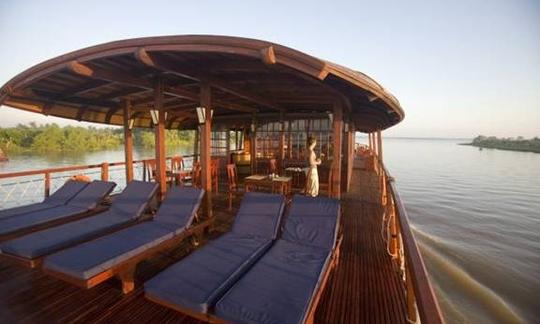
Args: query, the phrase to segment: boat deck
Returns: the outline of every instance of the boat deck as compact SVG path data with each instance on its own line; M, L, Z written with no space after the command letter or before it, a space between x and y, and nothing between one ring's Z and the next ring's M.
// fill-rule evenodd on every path
M338 267L331 275L316 312L316 323L406 323L406 307L403 285L387 251L381 235L382 210L376 200L378 189L377 177L374 173L362 170L360 164L355 164L351 184L351 190L343 198L343 220L344 238ZM180 259L192 250L191 245L185 244L174 251L160 255L145 262L139 266L136 276L136 290L128 295L122 295L119 282L111 280L89 290L84 290L55 279L39 272L2 263L0 265L0 317L4 323L12 322L47 323L89 322L98 323L127 323L131 322L144 323L156 322L165 323L198 323L199 321L145 300L141 283L149 279L166 267ZM224 197L219 196L215 198L217 224L215 236L228 229L234 213L225 212L227 204Z

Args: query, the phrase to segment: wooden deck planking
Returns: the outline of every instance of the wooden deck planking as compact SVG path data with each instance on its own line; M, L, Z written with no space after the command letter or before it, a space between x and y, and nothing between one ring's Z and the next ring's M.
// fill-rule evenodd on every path
M381 228L382 210L375 200L378 183L376 177L373 173L354 168L351 191L343 197L343 217L342 221L344 237L338 267L331 275L316 312L316 323L405 323L406 306L400 279L392 263L380 234ZM142 283L183 257L193 249L191 244L187 243L172 252L160 255L141 264L136 275L136 290L128 295L122 295L119 282L113 279L89 290L84 290L55 279L35 270L31 270L6 264L0 264L0 317L3 322L52 323L82 323L86 322L101 323L199 323L198 321L148 301L144 297ZM231 213L225 212L227 204L225 197L219 195L214 201L220 208L215 208L218 219L217 234L227 230L232 220Z

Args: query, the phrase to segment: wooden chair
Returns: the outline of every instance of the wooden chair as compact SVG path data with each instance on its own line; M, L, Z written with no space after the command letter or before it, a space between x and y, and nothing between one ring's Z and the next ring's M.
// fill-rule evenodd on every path
M182 185L187 182L191 182L192 178L191 171L187 170L185 170L185 165L184 160L182 156L175 156L171 158L171 181L175 181L176 185Z
M218 193L219 185L219 168L220 160L218 159L212 159L211 162L211 184L215 193Z
M239 193L238 179L238 175L237 171L236 166L235 164L227 164L226 169L227 169L228 185L228 192L229 208L228 206L229 211L232 210L232 201L235 195Z
M319 181L319 193L323 192L327 195L325 196L331 197L332 193L332 180L333 170L333 166L331 163L328 168L322 167L324 168L319 168L320 172L319 173L319 179L321 179L326 181Z
M191 174L192 180L191 178L192 186L199 188L203 187L202 186L201 177L201 172L202 168L201 167L200 162L194 162Z

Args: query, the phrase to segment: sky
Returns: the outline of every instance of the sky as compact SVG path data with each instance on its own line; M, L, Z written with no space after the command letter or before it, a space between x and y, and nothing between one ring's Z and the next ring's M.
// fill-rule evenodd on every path
M0 85L4 83L22 71L45 60L77 49L110 41L136 37L181 34L207 34L228 35L261 39L288 46L312 55L338 63L370 75L398 98L406 113L405 121L384 132L385 136L416 137L469 138L480 134L508 137L540 137L540 1L500 0L410 1L276 1L160 1L53 1L1 0L0 8ZM3 106L0 110L0 128L28 122L88 125L79 122L25 112Z

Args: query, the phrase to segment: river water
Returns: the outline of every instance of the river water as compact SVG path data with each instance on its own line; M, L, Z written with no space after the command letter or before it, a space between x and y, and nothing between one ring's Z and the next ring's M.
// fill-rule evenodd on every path
M396 180L401 195L404 201L436 292L448 323L506 323L521 322L540 323L540 154L492 150L458 145L458 140L412 139L398 139L386 138L383 143L385 164ZM0 164L0 172L16 171L70 165L120 161L124 158L122 148L116 150L72 155L12 155L9 162ZM168 154L191 154L191 146L168 148ZM152 150L136 149L134 153L135 159L154 157ZM358 138L358 142L365 142L365 138Z

